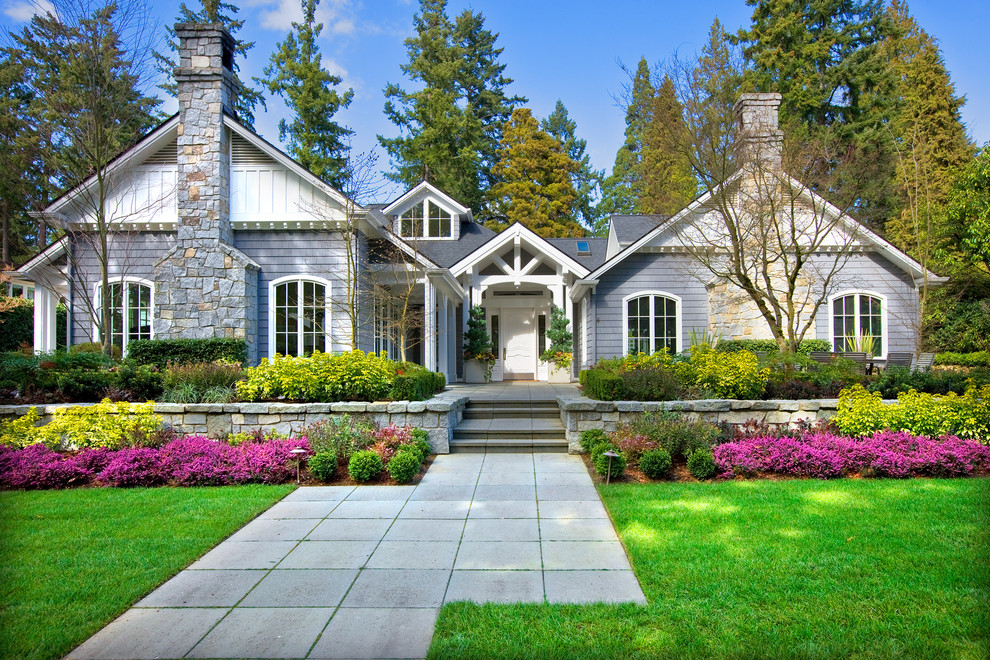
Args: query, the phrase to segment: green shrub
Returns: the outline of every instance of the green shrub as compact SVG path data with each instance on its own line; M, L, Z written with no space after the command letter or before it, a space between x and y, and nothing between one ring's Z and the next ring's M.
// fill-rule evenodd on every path
M382 460L377 452L366 450L353 453L348 464L348 471L350 476L355 480L361 482L366 482L376 477L384 468Z
M705 449L697 449L689 454L687 461L687 466L690 473L696 478L700 480L704 480L712 477L715 473L716 469L712 451Z
M869 383L867 389L872 392L880 392L885 399L896 398L899 393L911 390L934 394L947 394L954 391L960 393L965 392L967 375L960 373L926 370L917 370L913 371L907 367L888 367L882 373Z
M687 457L690 453L698 449L709 449L720 441L721 433L718 426L701 420L687 420L672 412L665 411L656 414L645 413L629 426L632 432L643 435L673 456Z
M735 352L742 351L774 353L779 351L776 341L772 339L756 339L724 340L719 341L715 349L721 352ZM831 342L827 340L815 339L805 339L800 342L798 349L799 354L808 355L813 351L830 352L832 348Z
M34 301L17 297L11 298L0 296L0 351L4 352L18 350L22 345L33 346L34 333L33 319Z
M399 401L403 400L418 401L430 398L435 394L443 391L446 386L445 376L440 373L432 372L422 367L405 373L395 375L388 397L393 400Z
M236 388L232 386L225 386L217 385L209 388L201 392L199 398L201 403L213 404L218 403L227 403L236 399Z
M990 351L990 299L966 300L955 300L949 291L942 291L933 296L931 308L926 310L926 338L927 350L933 350L937 352L958 352L965 353Z
M326 419L309 425L299 430L297 435L306 437L313 452L333 451L340 461L348 462L354 452L366 448L371 442L374 429L372 425L352 419L349 415L344 414Z
M978 351L980 352L962 353L950 352L938 353L935 358L935 365L947 365L967 367L990 367L990 351Z
M317 479L323 482L330 482L336 475L338 463L336 452L330 451L321 451L310 457L308 461L308 468L312 475Z
M614 478L622 475L625 469L626 463L626 458L615 446L609 443L601 443L596 445L592 448L591 457L592 462L597 473L603 477ZM615 457L610 457L603 454L607 451L612 451L619 455ZM609 469L611 459L611 472Z
M428 456L432 453L432 447L429 440L429 434L426 430L419 428L414 428L412 431L412 442L414 447L416 447L420 455L422 461L425 461Z
M387 466L387 470L390 476L396 481L403 484L408 483L419 473L421 466L421 460L417 451L413 449L405 451L399 451L392 457Z
M714 398L755 399L762 395L769 377L769 369L760 369L755 354L748 351L729 353L717 352L703 345L695 348L691 355L691 364L696 372L695 384Z
M200 403L200 393L192 383L181 383L173 387L165 389L159 400L164 403Z
M582 432L580 438L580 447L586 452L590 452L592 447L596 444L609 441L607 434L602 429L589 429Z
M618 374L606 372L596 368L581 372L584 379L584 394L590 398L598 400L612 401L625 399L625 387L622 378Z
M99 342L86 342L74 345L69 348L69 355L76 355L85 353L92 354L104 354L103 345ZM120 361L122 358L122 352L120 346L112 345L110 349L110 358L115 361Z
M212 338L210 339L166 339L136 340L128 343L128 356L141 364L151 364L163 370L170 364L180 365L221 361L245 364L248 356L247 343L242 339Z
M117 386L126 399L133 401L145 401L157 399L161 395L163 387L163 375L154 367L150 365L141 365L132 360L126 359L115 368L117 375Z
M657 366L624 371L621 375L625 398L637 401L667 401L680 399L684 395L685 385L682 381L680 374L674 370Z
M652 479L661 479L667 476L672 466L672 461L670 453L664 449L655 449L644 452L640 458L639 462L639 466L642 472L648 477Z

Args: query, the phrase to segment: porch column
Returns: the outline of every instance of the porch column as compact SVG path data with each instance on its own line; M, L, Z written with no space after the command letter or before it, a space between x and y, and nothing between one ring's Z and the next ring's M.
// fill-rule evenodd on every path
M427 276L424 281L424 329L422 340L424 344L422 353L424 366L431 371L437 371L436 340L437 335L436 320L436 290Z
M435 340L434 345L438 352L437 371L443 373L449 380L448 357L448 353L446 349L446 342L448 333L447 300L446 294L441 292L437 297L438 302L436 308L438 319L438 333Z
M448 382L453 382L457 378L456 367L457 363L456 356L456 319L455 315L456 309L453 300L448 300L447 305L447 323L446 344L448 368L448 373L447 378Z
M50 352L56 349L56 308L59 297L37 283L35 287L34 310L34 353Z

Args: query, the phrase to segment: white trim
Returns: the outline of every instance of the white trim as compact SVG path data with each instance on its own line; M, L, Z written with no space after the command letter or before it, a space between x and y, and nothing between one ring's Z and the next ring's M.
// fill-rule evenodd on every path
M138 277L130 276L108 278L108 284L119 283L123 284L136 283L148 287L150 291L150 339L155 339L154 322L156 316L155 309L156 287L153 281ZM99 281L93 284L93 293L94 309L91 338L95 341L102 342L100 323L100 315L102 308L100 297L100 289L103 283ZM128 321L127 317L129 288L125 287L122 296L123 324L127 325ZM128 343L129 328L125 327L122 331L122 341L121 352L125 356Z
M331 295L332 285L330 281L323 278L306 274L299 274L280 277L269 282L268 289L267 311L268 325L268 357L271 358L276 354L274 350L275 338L275 287L290 282L311 282L325 286L325 327L323 352L332 352L333 346L332 332L333 324L331 305ZM301 348L302 344L298 343L296 348ZM299 300L301 305L302 298L300 294Z
M655 346L655 338L653 334L655 327L655 323L652 319L656 317L655 302L652 296L660 296L673 300L675 304L676 332L675 343L675 353L680 353L683 349L683 311L682 298L675 294L658 290L644 290L625 296L622 300L622 324L621 328L622 338L622 355L628 355L628 301L645 296L651 296L651 322L650 326L651 340Z
M837 299L852 295L854 296L855 314L855 327L858 339L860 328L860 320L861 316L859 295L866 295L878 299L881 304L881 353L876 359L886 359L887 354L890 329L888 321L888 296L872 291L863 289L849 289L830 295L827 300L828 328L828 341L832 344L833 350L837 350L834 344L835 335L833 303Z
M425 191L426 195L441 199L450 207L456 209L457 215L467 215L470 220L471 214L471 209L464 206L436 187L426 181L423 181L404 193L397 199L384 208L382 212L387 215L399 212L398 209L404 210L403 204L421 193Z
M411 204L393 218L390 218L394 226L393 232L403 241L412 240L436 240L453 241L458 240L457 229L459 222L459 214L451 210L437 199L430 196L425 196L419 202ZM429 206L431 202L450 216L449 236L429 236ZM403 214L408 212L417 206L421 206L423 212L422 223L423 234L419 236L404 236L402 230Z
M450 267L450 271L455 277L461 275L474 265L489 257L511 240L520 239L524 240L543 255L564 266L566 270L580 278L588 276L588 269L570 257L555 246L530 230L520 223L516 222L508 228L497 234L484 244L469 254L456 264Z

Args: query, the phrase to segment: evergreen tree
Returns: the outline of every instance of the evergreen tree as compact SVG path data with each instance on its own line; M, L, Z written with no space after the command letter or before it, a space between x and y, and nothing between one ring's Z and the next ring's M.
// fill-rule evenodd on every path
M604 235L607 227L602 228L601 216L595 202L600 195L604 174L604 170L595 170L590 161L590 156L586 153L587 141L576 137L576 122L570 118L567 110L562 101L558 100L552 113L541 122L541 129L560 142L564 151L576 166L571 178L576 197L573 207L574 220L596 235Z
M760 91L776 91L782 94L781 116L783 131L797 143L817 143L823 169L827 169L836 158L846 163L837 179L830 170L825 177L840 187L859 186L856 208L858 217L875 228L882 228L894 203L893 186L894 162L884 126L893 111L893 80L879 47L893 29L884 11L883 0L824 0L812 3L789 0L746 0L753 9L751 28L740 30L733 39L743 45L743 53L752 66L748 73L748 84Z
M484 18L480 13L464 12L453 23L446 14L446 0L420 0L420 13L414 16L415 35L405 40L409 61L400 67L403 73L422 89L409 92L392 83L386 86L385 115L401 130L398 137L388 138L378 135L379 141L389 154L396 170L388 176L392 180L410 187L422 180L428 180L481 215L485 187L494 179L491 170L503 125L513 106L526 99L505 97L504 88L512 81L503 75L505 66L497 62L502 50L495 47L496 35L484 28Z
M895 182L901 211L889 219L886 226L887 237L925 264L939 247L941 230L936 224L957 171L971 159L974 151L961 120L960 110L965 100L957 95L936 41L920 27L903 2L896 0L887 11L897 31L883 43L883 52L895 74L900 104L890 124L897 156Z
M344 182L348 148L342 141L354 132L334 122L333 117L342 108L348 107L353 97L351 88L339 95L335 88L343 80L324 69L316 40L323 29L323 24L315 22L315 14L318 0L301 0L305 19L300 23L293 23L293 30L278 47L265 71L265 84L271 93L281 95L295 115L293 120L280 119L279 134L281 140L288 140L288 152L313 174L340 189Z
M239 10L234 4L220 0L201 0L201 9L195 12L184 3L180 3L179 15L176 19L176 23L221 24L234 36L243 26L243 20L235 18ZM255 108L259 103L265 108L264 98L261 92L247 85L236 75L240 68L235 59L233 68L239 87L234 109L239 120L247 126L253 129ZM173 97L177 95L177 88L172 78L177 62L171 54L155 52L154 56L158 64L158 70L168 82L159 86ZM235 38L234 54L245 58L248 52L256 43L243 41ZM166 26L169 35L168 48L173 54L178 50L177 38L173 26Z
M963 260L981 270L980 277L989 284L990 277L990 143L988 143L961 169L947 195L946 210L946 219L950 237L949 244L953 246L959 246Z
M518 221L542 237L584 236L582 226L573 220L572 209L576 196L570 178L576 167L557 140L540 129L539 124L528 109L516 109L504 129L499 151L499 159L493 171L499 181L489 190L489 199L494 216L484 224L497 232Z
M652 99L649 121L645 128L638 167L639 194L636 204L636 213L672 215L692 201L697 191L697 185L685 147L687 136L682 107L677 98L674 84L670 76L665 76Z
M38 200L39 175L40 142L32 121L30 110L35 94L24 81L26 71L23 63L4 53L0 62L0 128L0 149L3 153L3 163L6 175L0 179L0 223L2 227L2 250L0 254L0 265L10 265L19 261L29 253L28 245L35 226L28 215Z
M636 213L641 187L639 179L641 152L646 128L649 122L653 98L655 93L647 61L643 56L639 61L632 80L626 114L625 140L617 153L612 172L605 182L601 207L603 215Z

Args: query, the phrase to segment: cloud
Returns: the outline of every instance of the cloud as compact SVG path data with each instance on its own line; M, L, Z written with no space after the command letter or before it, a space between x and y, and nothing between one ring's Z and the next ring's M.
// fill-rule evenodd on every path
M28 22L35 14L55 13L55 9L51 2L47 0L16 0L7 2L3 6L3 13L13 21L17 23Z
M263 28L283 32L290 30L293 22L301 22L303 15L300 0L248 0L248 6L259 7L260 23ZM316 15L317 22L324 23L324 35L350 35L356 33L357 25L353 0L323 0L317 8Z

